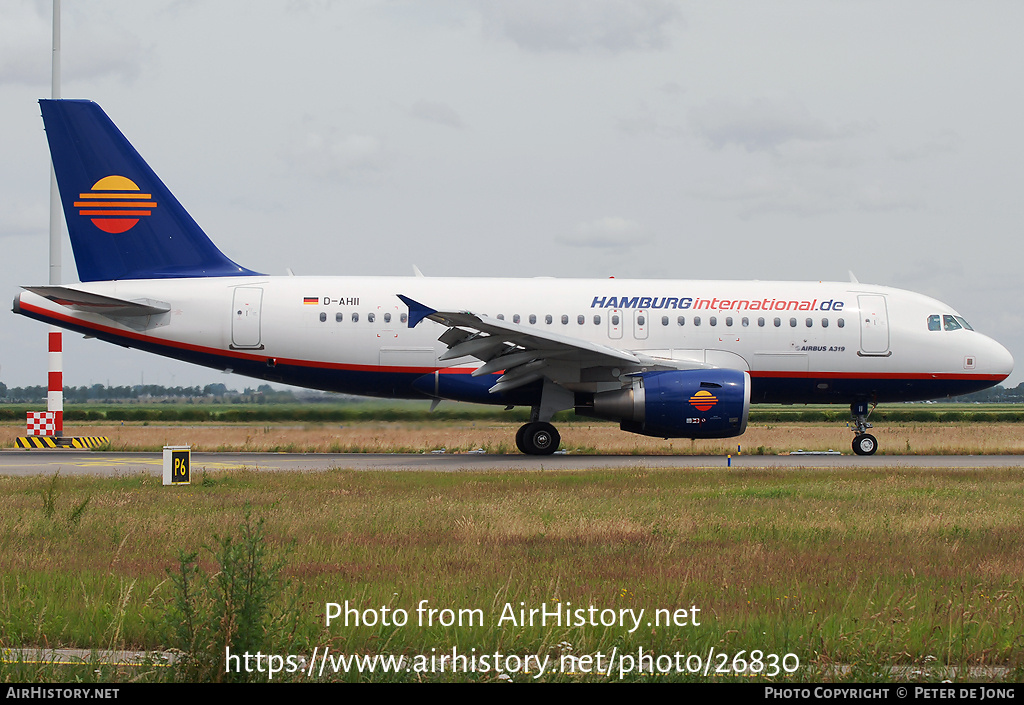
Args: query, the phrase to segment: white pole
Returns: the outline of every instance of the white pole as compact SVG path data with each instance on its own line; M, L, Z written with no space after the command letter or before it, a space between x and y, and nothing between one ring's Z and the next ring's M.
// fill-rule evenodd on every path
M59 327L51 326L48 335L48 363L49 367L47 405L48 411L54 413L55 436L63 436L62 332ZM62 277L62 230L61 226L62 218L60 196L53 166L51 161L49 244L49 285L60 285ZM51 81L51 98L60 99L60 0L53 0L52 60Z

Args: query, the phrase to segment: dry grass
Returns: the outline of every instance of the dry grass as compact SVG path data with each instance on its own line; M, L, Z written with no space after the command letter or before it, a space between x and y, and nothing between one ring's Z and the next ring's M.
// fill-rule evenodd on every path
M441 448L462 452L480 448L492 453L515 453L514 436L518 423L448 421L442 422L354 422L342 424L323 423L302 425L274 424L183 424L101 423L68 427L65 435L99 435L109 437L114 450L158 450L165 445L189 444L197 451L226 450L312 452L424 452ZM852 434L840 424L783 423L751 425L743 436L732 439L691 441L687 439L650 438L621 432L614 423L561 423L562 448L579 453L658 455L735 453L739 444L744 454L777 454L800 449L821 451L833 449L849 454ZM891 423L872 429L880 443L879 454L1024 454L1024 428L1020 424L1002 423L946 424L942 423ZM15 437L24 434L21 424L0 426L0 447L13 447Z

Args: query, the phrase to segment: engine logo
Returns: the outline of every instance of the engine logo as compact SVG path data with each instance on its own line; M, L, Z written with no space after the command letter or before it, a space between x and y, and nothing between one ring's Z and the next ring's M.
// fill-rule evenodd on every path
M702 390L695 393L689 400L694 407L700 411L705 412L709 410L718 403L718 399L713 394L705 390Z

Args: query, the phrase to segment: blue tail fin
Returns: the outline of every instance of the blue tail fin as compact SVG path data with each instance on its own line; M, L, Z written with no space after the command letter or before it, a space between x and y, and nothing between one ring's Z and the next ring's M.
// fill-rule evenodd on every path
M70 100L41 100L40 105L80 280L84 282L104 280L252 275L256 273L241 267L226 257L212 242L98 105L90 101Z

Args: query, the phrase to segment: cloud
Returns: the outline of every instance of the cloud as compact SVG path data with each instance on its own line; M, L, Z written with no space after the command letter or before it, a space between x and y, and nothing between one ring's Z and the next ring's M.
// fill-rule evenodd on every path
M705 140L715 149L722 149L730 145L739 146L749 152L777 152L785 146L797 143L827 143L847 138L865 132L865 127L852 124L837 128L820 119L812 117L806 107L794 102L783 102L758 99L744 105L718 100L693 109L690 114L690 122L695 132Z
M904 210L915 210L925 206L922 201L897 192L878 184L873 184L861 188L854 198L856 208L863 211L878 212L886 212Z
M629 51L659 50L669 47L671 29L679 19L678 5L665 0L515 0L489 0L481 5L485 33L509 40L525 50L543 52L574 52L596 50L614 53Z
M619 131L631 136L648 135L665 139L677 139L683 137L686 133L685 129L661 122L650 113L636 116L621 118L616 121L616 127Z
M340 181L370 181L378 178L384 171L387 159L381 142L376 136L357 134L338 134L335 130L321 131L308 130L286 153L285 160L297 171L309 176Z
M848 175L833 179L817 177L813 174L768 171L733 182L721 182L717 185L706 184L692 195L701 199L735 204L737 216L744 220L766 215L783 214L799 217L813 217L833 213L883 213L921 209L923 202L892 187L880 184L858 185Z
M44 202L35 200L27 201L16 197L12 200L8 199L0 203L0 237L32 235L37 235L48 232L49 224L49 209Z
M578 224L572 233L564 233L556 237L556 241L562 244L574 247L584 247L602 249L620 249L649 243L652 239L651 234L645 230L642 226L634 221L619 217L606 217Z
M409 114L418 119L456 129L465 129L466 125L455 110L445 103L423 100L419 100L409 109Z
M963 138L958 134L950 130L945 130L940 132L933 137L917 144L889 149L893 159L902 162L911 162L947 154L955 153L963 143Z

